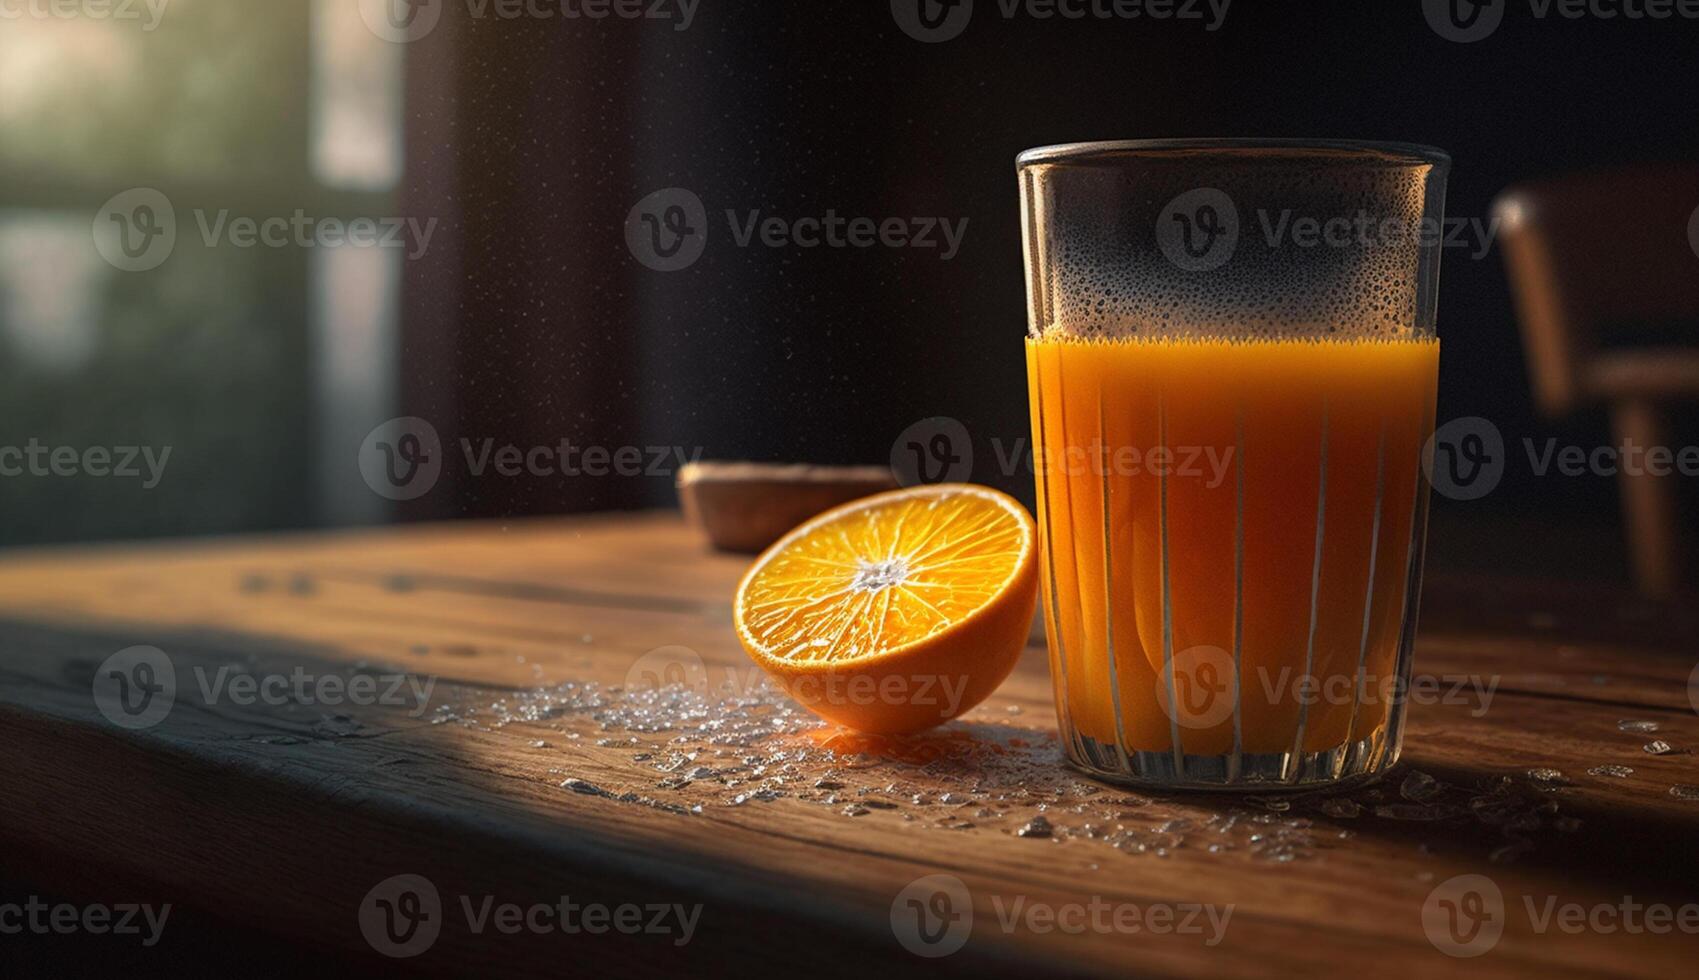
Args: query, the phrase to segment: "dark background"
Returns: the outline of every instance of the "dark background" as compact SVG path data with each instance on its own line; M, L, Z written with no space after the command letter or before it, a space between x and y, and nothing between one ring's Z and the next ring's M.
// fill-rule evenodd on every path
M1699 108L1692 85L1699 21L1544 17L1515 2L1491 38L1460 45L1430 30L1419 2L1234 2L1217 32L1201 21L1002 18L997 3L981 0L967 31L948 43L922 44L900 31L887 3L702 2L688 31L653 20L473 20L452 3L431 36L404 47L403 174L379 198L396 213L440 218L430 252L401 265L394 363L351 366L394 374L393 414L429 418L449 446L461 437L521 445L673 445L708 458L883 463L902 429L931 415L958 418L973 436L977 479L1032 497L1027 472L1000 473L994 448L1025 436L1024 301L1013 156L1027 146L1075 140L1169 136L1337 137L1430 143L1453 155L1448 214L1486 221L1495 195L1517 181L1627 163L1699 158ZM291 356L300 279L287 276L247 304L279 319L263 355L231 330L247 313L201 315L196 337L219 338L228 350L163 385L103 381L104 399L82 397L79 376L50 378L13 365L29 387L35 430L0 422L0 444L59 423L114 441L140 410L158 418L151 437L177 445L174 473L159 490L37 494L25 512L8 505L0 543L229 532L404 519L494 517L671 504L671 473L649 478L474 478L452 467L430 496L394 509L324 507L325 486L359 486L353 458L364 424L342 435L319 423L311 354ZM1621 577L1616 488L1610 478L1534 478L1520 461L1523 437L1600 446L1610 439L1602 410L1553 421L1535 416L1501 255L1448 248L1441 277L1441 419L1478 414L1496 422L1513 448L1503 487L1480 502L1435 501L1436 560L1467 564L1524 560L1537 543L1582 550L1578 570ZM739 248L726 231L726 209L768 215L968 218L964 246L951 262L923 249ZM638 264L624 245L626 212L651 190L688 187L705 202L712 228L706 254L688 270L661 274ZM287 105L207 152L228 154L302 123ZM311 38L318 6L283 4L269 36ZM261 406L226 366L246 354L275 395ZM92 182L94 201L151 177L122 165ZM238 420L213 437L196 434L209 412ZM264 25L240 17L219 30L251 36ZM134 275L106 288L146 293Z

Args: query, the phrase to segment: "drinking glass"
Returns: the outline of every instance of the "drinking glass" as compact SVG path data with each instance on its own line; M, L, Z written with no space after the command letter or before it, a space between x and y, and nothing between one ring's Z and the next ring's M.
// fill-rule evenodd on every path
M1144 140L1060 145L1029 150L1018 157L1029 309L1026 347L1042 557L1043 606L1061 735L1072 763L1107 780L1185 789L1334 783L1383 772L1399 756L1421 577L1428 494L1423 462L1433 427L1439 348L1434 326L1448 156L1435 149L1407 144L1284 140Z

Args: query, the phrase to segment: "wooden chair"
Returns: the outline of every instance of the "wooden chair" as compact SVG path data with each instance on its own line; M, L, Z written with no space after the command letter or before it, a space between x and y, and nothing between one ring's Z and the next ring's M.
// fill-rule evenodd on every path
M1695 344L1699 339L1699 166L1643 166L1519 185L1502 193L1494 206L1531 372L1534 396L1541 413L1553 418L1593 404L1607 408L1618 445L1670 446L1668 411L1674 405L1699 399L1699 348L1681 340L1634 344L1634 332L1684 325ZM1681 579L1677 477L1624 472L1620 476L1632 569L1639 589L1652 598L1667 598Z

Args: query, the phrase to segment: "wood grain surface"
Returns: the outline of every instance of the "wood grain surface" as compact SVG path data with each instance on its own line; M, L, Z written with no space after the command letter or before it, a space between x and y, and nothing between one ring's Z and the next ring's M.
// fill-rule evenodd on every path
M360 920L393 875L422 875L439 893L441 934L405 966L444 974L741 973L760 971L1266 976L1353 969L1383 974L1678 976L1699 952L1693 932L1636 930L1599 911L1577 930L1542 915L1568 907L1691 906L1699 875L1699 805L1670 791L1699 781L1691 614L1586 589L1504 581L1437 579L1428 587L1416 666L1438 693L1413 704L1402 766L1374 787L1296 797L1159 796L1096 784L1058 767L1047 665L1037 644L999 694L942 733L877 746L817 728L759 694L730 626L729 598L747 559L709 553L672 514L13 553L0 559L0 837L10 863L72 895L100 880L142 882L151 894L365 966L384 966ZM564 895L581 904L696 909L692 933L475 929L465 906L556 904ZM743 705L709 712L733 725L773 712L773 735L719 745L700 723L642 731L633 694L664 669L716 699L724 678ZM131 731L106 719L94 699L109 657L138 646L160 649L175 669L174 703L159 724ZM1481 956L1457 960L1429 938L1449 880L1483 874L1500 893L1502 937ZM959 878L971 906L953 905L965 943L949 956L922 959L901 945L911 897L934 901L933 874ZM400 686L382 704L237 697L233 677ZM1223 928L1174 929L1194 908L1226 918ZM1425 804L1403 798L1416 771L1439 780ZM1656 722L1656 735L1621 731L1621 721ZM1607 763L1634 769L1627 778L1588 774ZM652 717L679 723L677 705Z

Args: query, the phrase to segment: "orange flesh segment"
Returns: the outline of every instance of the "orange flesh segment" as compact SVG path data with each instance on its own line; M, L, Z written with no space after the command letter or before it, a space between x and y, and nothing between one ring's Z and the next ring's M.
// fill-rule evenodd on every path
M743 624L749 638L768 656L795 662L838 662L887 654L942 631L990 603L1005 588L1033 543L1020 518L991 496L954 491L939 495L894 499L837 516L817 526L778 551L752 577L744 593Z

